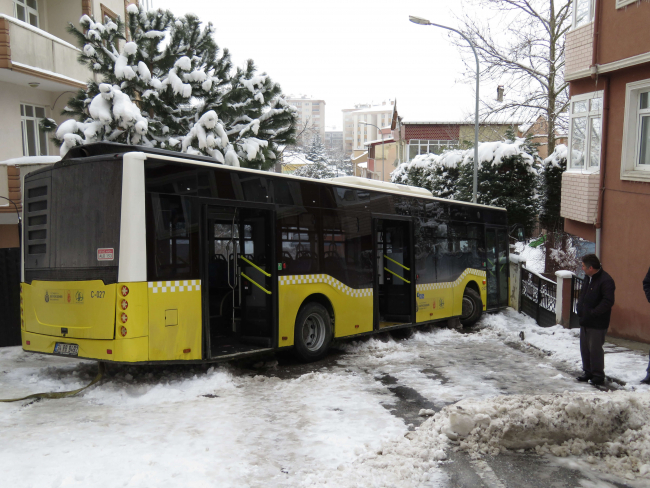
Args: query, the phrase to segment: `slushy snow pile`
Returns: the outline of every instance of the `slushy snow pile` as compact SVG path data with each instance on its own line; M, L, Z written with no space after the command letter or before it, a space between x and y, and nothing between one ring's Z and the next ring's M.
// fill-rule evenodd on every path
M467 452L475 459L487 454L496 455L508 449L534 449L539 453L550 453L556 456L586 456L588 461L605 472L632 479L640 476L650 480L650 392L632 393L619 391L610 393L572 393L532 396L525 395L503 396L485 401L467 399L445 408L420 427L420 433L429 432L435 446L439 445L439 435L444 434L458 444L456 448Z

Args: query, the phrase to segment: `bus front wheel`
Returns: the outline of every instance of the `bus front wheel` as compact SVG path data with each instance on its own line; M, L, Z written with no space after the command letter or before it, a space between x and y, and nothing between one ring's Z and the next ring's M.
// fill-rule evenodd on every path
M331 320L327 309L319 303L311 302L303 306L299 312L296 321L294 341L295 352L302 361L309 362L318 360L325 356L332 338Z
M483 307L481 298L478 292L471 288L467 288L464 293L462 305L462 311L460 319L462 326L466 327L474 325L481 317Z

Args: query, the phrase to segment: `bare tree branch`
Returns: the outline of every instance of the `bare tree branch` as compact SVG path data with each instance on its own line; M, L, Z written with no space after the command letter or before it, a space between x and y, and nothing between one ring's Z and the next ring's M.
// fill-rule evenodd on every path
M564 37L571 24L571 0L464 0L465 14L458 18L463 34L469 38L476 48L481 66L480 74L482 83L497 83L506 87L506 101L500 102L483 97L480 115L484 121L500 116L522 117L531 122L543 114L548 123L548 151L554 150L556 133L565 129L564 118L560 115L568 108L568 84L564 80ZM465 40L452 34L452 39L462 53L468 70L467 82L473 78L473 57Z

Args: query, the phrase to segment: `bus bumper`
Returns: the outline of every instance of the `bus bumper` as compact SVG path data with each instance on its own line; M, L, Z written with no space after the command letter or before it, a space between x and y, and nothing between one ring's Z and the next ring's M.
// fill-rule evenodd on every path
M111 340L84 339L55 337L24 331L21 331L23 351L31 352L53 354L56 343L78 344L78 352L77 356L56 355L64 357L69 357L102 361L123 362L149 362L149 350L148 337L140 337L127 339Z

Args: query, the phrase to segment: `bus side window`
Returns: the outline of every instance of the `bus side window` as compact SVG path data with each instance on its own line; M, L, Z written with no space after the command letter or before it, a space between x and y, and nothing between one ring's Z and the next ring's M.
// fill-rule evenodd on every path
M149 239L154 248L149 258L154 260L149 267L149 280L181 279L198 278L198 217L192 215L191 199L172 195L162 195L151 193L153 224L148 226L148 232L153 231L153 239Z
M279 209L277 221L278 231L280 241L278 261L282 268L278 274L285 275L318 273L318 249L317 220L320 210L310 210L293 207Z

